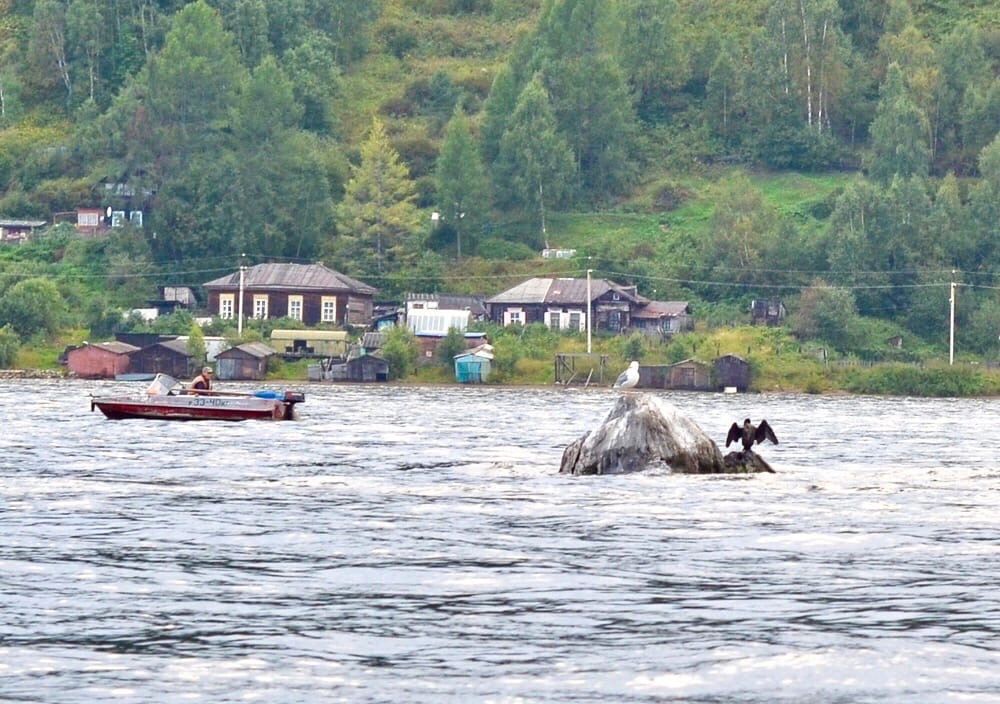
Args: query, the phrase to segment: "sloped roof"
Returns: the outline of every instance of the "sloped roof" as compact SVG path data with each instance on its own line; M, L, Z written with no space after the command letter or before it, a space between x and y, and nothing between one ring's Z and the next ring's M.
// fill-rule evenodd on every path
M110 341L106 342L95 343L88 346L99 348L115 354L128 354L139 350L139 347L126 343L118 341Z
M291 263L269 263L252 266L244 271L244 289L265 290L292 290L343 291L360 294L375 295L376 288L320 264L307 265ZM238 289L240 275L237 271L231 274L205 283L205 289Z
M582 304L587 302L587 280L574 278L531 278L487 300L491 304ZM604 279L592 279L590 283L591 300L595 300L610 291L615 291L628 300L637 301L642 300L629 290L614 282Z
M632 312L632 318L649 319L654 319L675 317L691 313L688 302L684 301L651 301L643 307Z
M482 297L461 294L443 293L428 293L412 292L406 294L406 301L436 301L439 309L468 310L475 316L486 316Z
M253 357L260 358L265 358L276 354L276 351L264 343L255 341L238 344L234 349L244 352ZM226 355L224 351L215 357Z
M166 348L187 357L191 357L193 356L188 349L188 341L185 339L173 339L159 342L151 346L157 346Z

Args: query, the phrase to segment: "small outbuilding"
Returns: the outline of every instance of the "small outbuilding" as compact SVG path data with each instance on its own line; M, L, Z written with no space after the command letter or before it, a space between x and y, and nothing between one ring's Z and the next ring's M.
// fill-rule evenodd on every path
M389 377L389 362L376 355L367 354L350 360L345 363L346 380L352 382L387 382Z
M716 359L714 363L715 371L716 387L719 391L728 388L734 388L740 392L745 392L749 388L751 375L750 364L746 359L734 354L727 354Z
M310 357L338 357L343 358L347 356L349 341L349 335L346 331L338 330L294 329L274 329L271 334L271 345L274 350L287 356Z
M640 378L639 387L655 389L693 390L712 390L712 370L708 364L694 359L687 359L673 364L657 365L640 365L639 370Z
M219 353L215 356L216 365L215 376L221 380L262 380L266 374L268 360L276 354L275 350L261 342L246 342Z
M130 354L138 352L140 348L123 342L111 341L92 344L85 343L81 346L67 352L66 356L68 373L86 379L114 378L116 375L129 373L131 364Z
M187 349L188 340L174 340L162 341L141 349L130 354L130 373L163 373L178 379L187 379L192 377L196 369L197 363L193 356Z
M491 366L494 355L493 346L485 343L454 356L456 380L460 383L485 383L491 371Z

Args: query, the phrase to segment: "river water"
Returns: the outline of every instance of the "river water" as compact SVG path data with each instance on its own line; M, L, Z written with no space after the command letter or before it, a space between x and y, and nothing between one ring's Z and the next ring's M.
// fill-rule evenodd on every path
M1000 454L994 434L1000 425L1000 401L662 393L721 443L732 420L767 417L782 444L760 448L778 474L745 476L636 475L572 477L557 474L563 447L602 420L616 399L610 390L307 385L298 422L217 422L111 421L89 408L89 394L136 389L134 384L73 381L11 381L0 384L0 595L0 700L7 702L844 702L1000 702Z

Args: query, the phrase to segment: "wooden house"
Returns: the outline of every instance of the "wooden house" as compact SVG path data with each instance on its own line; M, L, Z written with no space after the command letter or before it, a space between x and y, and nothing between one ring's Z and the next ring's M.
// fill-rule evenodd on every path
M486 342L462 353L455 355L454 360L456 379L459 383L485 383L489 376L494 355L493 347Z
M542 323L554 330L569 330L582 332L587 329L588 309L593 317L591 328L619 332L631 326L631 312L647 302L637 294L636 286L623 286L605 279L588 280L572 278L532 278L487 300L486 304L490 320L499 325Z
M786 310L782 301L777 299L755 299L751 301L751 324L756 325L777 326L782 324L786 314Z
M92 237L106 232L109 226L110 222L105 210L101 208L78 208L76 212L76 229L83 237Z
M155 343L130 354L130 373L164 373L177 379L187 379L193 377L197 369L197 362L187 348L188 344L187 340L174 339Z
M751 371L749 362L740 356L733 354L726 354L714 360L715 376L715 385L717 389L734 388L741 392L745 392L750 386Z
M138 352L141 348L122 342L112 341L92 344L85 343L81 346L67 352L66 359L68 373L81 378L95 379L100 378L113 378L117 375L129 373L131 364L130 354Z
M261 342L246 342L219 353L215 357L215 376L221 380L261 380L266 376L268 360L276 354L275 350Z
M224 319L236 318L242 312L245 317L261 319L288 317L312 326L324 323L344 325L367 325L372 317L375 288L319 264L269 263L248 267L204 284L208 297L207 307L210 312Z
M35 230L45 226L47 222L43 220L0 219L0 241L10 243L15 243L20 244L30 239Z
M632 327L644 334L666 336L686 331L692 329L694 324L690 306L687 301L649 301L631 312Z

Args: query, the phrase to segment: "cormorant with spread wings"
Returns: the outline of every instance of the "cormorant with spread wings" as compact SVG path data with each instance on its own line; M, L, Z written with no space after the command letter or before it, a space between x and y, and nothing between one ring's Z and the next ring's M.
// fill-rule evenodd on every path
M750 419L746 418L743 423L742 427L734 422L728 432L726 443L727 448L733 442L738 440L742 442L744 452L750 449L754 443L759 444L766 440L778 445L778 440L770 426L766 420L761 420L760 424L756 426L752 424Z

